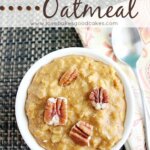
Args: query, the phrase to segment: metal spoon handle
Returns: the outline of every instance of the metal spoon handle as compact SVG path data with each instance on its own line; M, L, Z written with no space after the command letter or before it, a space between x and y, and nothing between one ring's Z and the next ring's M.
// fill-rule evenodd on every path
M143 85L142 85L138 70L136 69L135 68L134 72L136 76L138 83L141 95L142 103L143 113L143 117L145 132L145 136L146 146L147 150L150 150L150 118L148 116L147 108L145 98L144 93L142 89L143 89Z

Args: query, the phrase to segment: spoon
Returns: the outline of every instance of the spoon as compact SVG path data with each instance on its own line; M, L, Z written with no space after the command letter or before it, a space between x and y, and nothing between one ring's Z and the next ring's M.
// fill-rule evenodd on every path
M121 26L117 27L114 27L112 31L112 44L114 52L117 58L121 62L130 66L133 70L137 79L141 95L143 111L144 120L145 134L146 144L147 150L150 150L150 129L147 128L150 128L149 120L147 111L146 102L144 96L144 94L141 81L136 65L139 58L141 54L142 50L142 44L140 36L138 30L135 26L129 27Z

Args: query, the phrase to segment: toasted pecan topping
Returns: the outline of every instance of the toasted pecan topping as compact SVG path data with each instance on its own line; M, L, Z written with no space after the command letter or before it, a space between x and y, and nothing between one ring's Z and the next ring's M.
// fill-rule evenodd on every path
M77 69L71 69L73 68L70 69L63 74L60 78L59 83L61 86L66 86L70 84L72 83L70 82L72 82L77 78L78 74L78 73Z
M60 98L50 98L48 99L45 107L44 118L44 122L48 124L49 125L55 125L53 126L60 125L65 125L67 121L67 99L62 97L58 97Z
M104 104L108 103L109 98L108 95L107 91L103 88L101 87L93 90L92 91L89 96L89 100L90 99L93 106L97 109L103 109L106 105Z
M89 147L89 142L91 138L93 131L93 126L83 121L80 121L74 125L71 130L69 134L69 135L75 143L80 144L78 145L84 146L88 145Z

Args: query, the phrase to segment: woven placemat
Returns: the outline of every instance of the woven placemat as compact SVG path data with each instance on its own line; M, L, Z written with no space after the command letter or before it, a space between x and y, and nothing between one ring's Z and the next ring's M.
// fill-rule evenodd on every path
M15 99L19 83L23 77L26 72L34 62L43 56L55 50L67 47L81 47L82 45L80 40L77 34L73 28L15 28L17 29L11 28L1 28L0 31L0 150L27 150L29 149L22 138L19 131L16 123L15 114Z

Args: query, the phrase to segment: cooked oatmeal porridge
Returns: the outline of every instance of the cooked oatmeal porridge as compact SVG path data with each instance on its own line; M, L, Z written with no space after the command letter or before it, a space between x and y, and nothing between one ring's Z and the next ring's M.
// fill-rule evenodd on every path
M124 129L124 124L126 112L126 103L123 85L115 70L112 67L88 57L83 56L69 55L71 56L62 57L54 60L40 69L35 75L28 89L28 93L25 108L28 119L29 129L32 134L40 145L47 150L110 150L122 137Z

